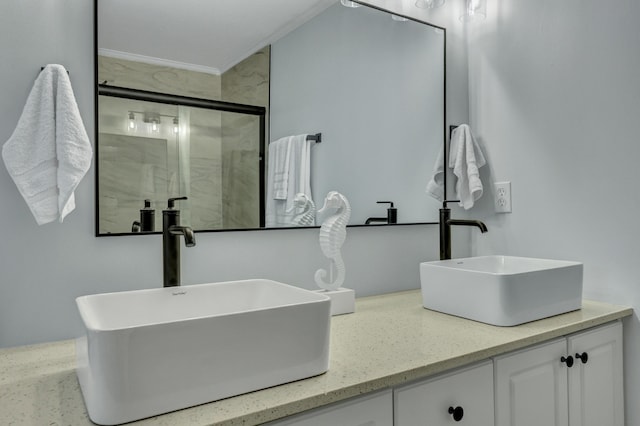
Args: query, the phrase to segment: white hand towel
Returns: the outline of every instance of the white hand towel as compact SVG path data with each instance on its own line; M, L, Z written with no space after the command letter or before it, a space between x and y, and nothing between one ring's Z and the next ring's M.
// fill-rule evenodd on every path
M61 222L75 207L75 189L90 167L92 156L92 148L78 109L67 72L62 65L47 65L38 76L30 93L16 128L7 142L3 145L2 156L8 171L39 225L51 222L57 219Z
M451 136L450 149L449 167L453 168L453 173L457 177L456 188L456 195L460 201L459 204L466 210L472 208L474 204L483 194L483 186L479 176L479 168L486 164L485 158L468 125L463 124L455 128Z
M439 151L438 156L433 168L432 176L426 187L426 192L431 196L439 201L444 201L444 160L443 147L441 146Z

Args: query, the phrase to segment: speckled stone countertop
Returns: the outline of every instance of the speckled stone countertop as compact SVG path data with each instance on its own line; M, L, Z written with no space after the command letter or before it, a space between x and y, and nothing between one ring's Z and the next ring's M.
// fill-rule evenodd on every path
M631 315L633 309L585 300L581 310L513 327L495 327L427 310L422 307L420 290L357 299L355 314L332 317L330 369L323 375L143 420L128 424L163 426L184 425L255 425L372 391L397 385L550 339L572 333ZM75 342L72 340L0 350L0 425L90 425L75 372Z

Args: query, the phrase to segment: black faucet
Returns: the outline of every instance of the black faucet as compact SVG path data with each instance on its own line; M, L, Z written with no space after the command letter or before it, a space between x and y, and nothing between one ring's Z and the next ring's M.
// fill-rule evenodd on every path
M177 200L187 200L187 197L180 197L176 198L169 198L167 210L163 210L163 287L180 286L180 252L179 235L184 236L186 247L192 247L196 245L194 231L189 227L179 225L180 215L180 211L174 208L174 202Z
M439 228L440 234L440 260L451 259L451 225L474 226L479 228L482 233L489 231L483 222L476 220L469 220L451 219L451 211L447 206L447 201L443 201L443 208L439 210L440 214Z
M370 224L376 222L391 224L397 224L397 210L394 206L394 203L391 201L377 201L378 204L391 204L387 210L387 217L371 217L365 220L365 224Z

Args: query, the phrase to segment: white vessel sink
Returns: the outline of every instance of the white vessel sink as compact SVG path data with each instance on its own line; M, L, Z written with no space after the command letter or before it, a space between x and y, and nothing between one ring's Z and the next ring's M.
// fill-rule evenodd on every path
M582 279L583 267L582 263L576 262L504 256L484 256L476 257L420 263L421 287L424 307L430 309L498 326L511 326L579 309L582 303Z
M90 418L95 423L106 425L119 424L321 374L329 369L330 297L270 280L247 280L83 296L75 299L86 329L86 335L77 340L78 366L77 373Z

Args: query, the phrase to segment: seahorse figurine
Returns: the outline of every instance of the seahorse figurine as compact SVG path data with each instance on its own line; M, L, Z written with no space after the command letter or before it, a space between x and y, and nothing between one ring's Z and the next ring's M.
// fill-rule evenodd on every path
M340 250L346 238L346 227L350 218L351 210L349 202L345 196L335 191L331 191L326 195L323 207L317 213L321 213L329 209L337 209L336 213L329 217L322 223L319 236L319 240L322 253L331 260L330 268L334 265L337 272L337 276L333 282L324 281L328 274L325 269L318 269L314 276L316 284L321 288L327 290L335 290L341 286L344 282L345 276L345 267Z
M292 208L293 209L297 210L301 209L301 212L296 214L292 220L292 224L296 226L314 226L315 222L316 206L312 199L303 193L297 193L294 199L294 204Z

